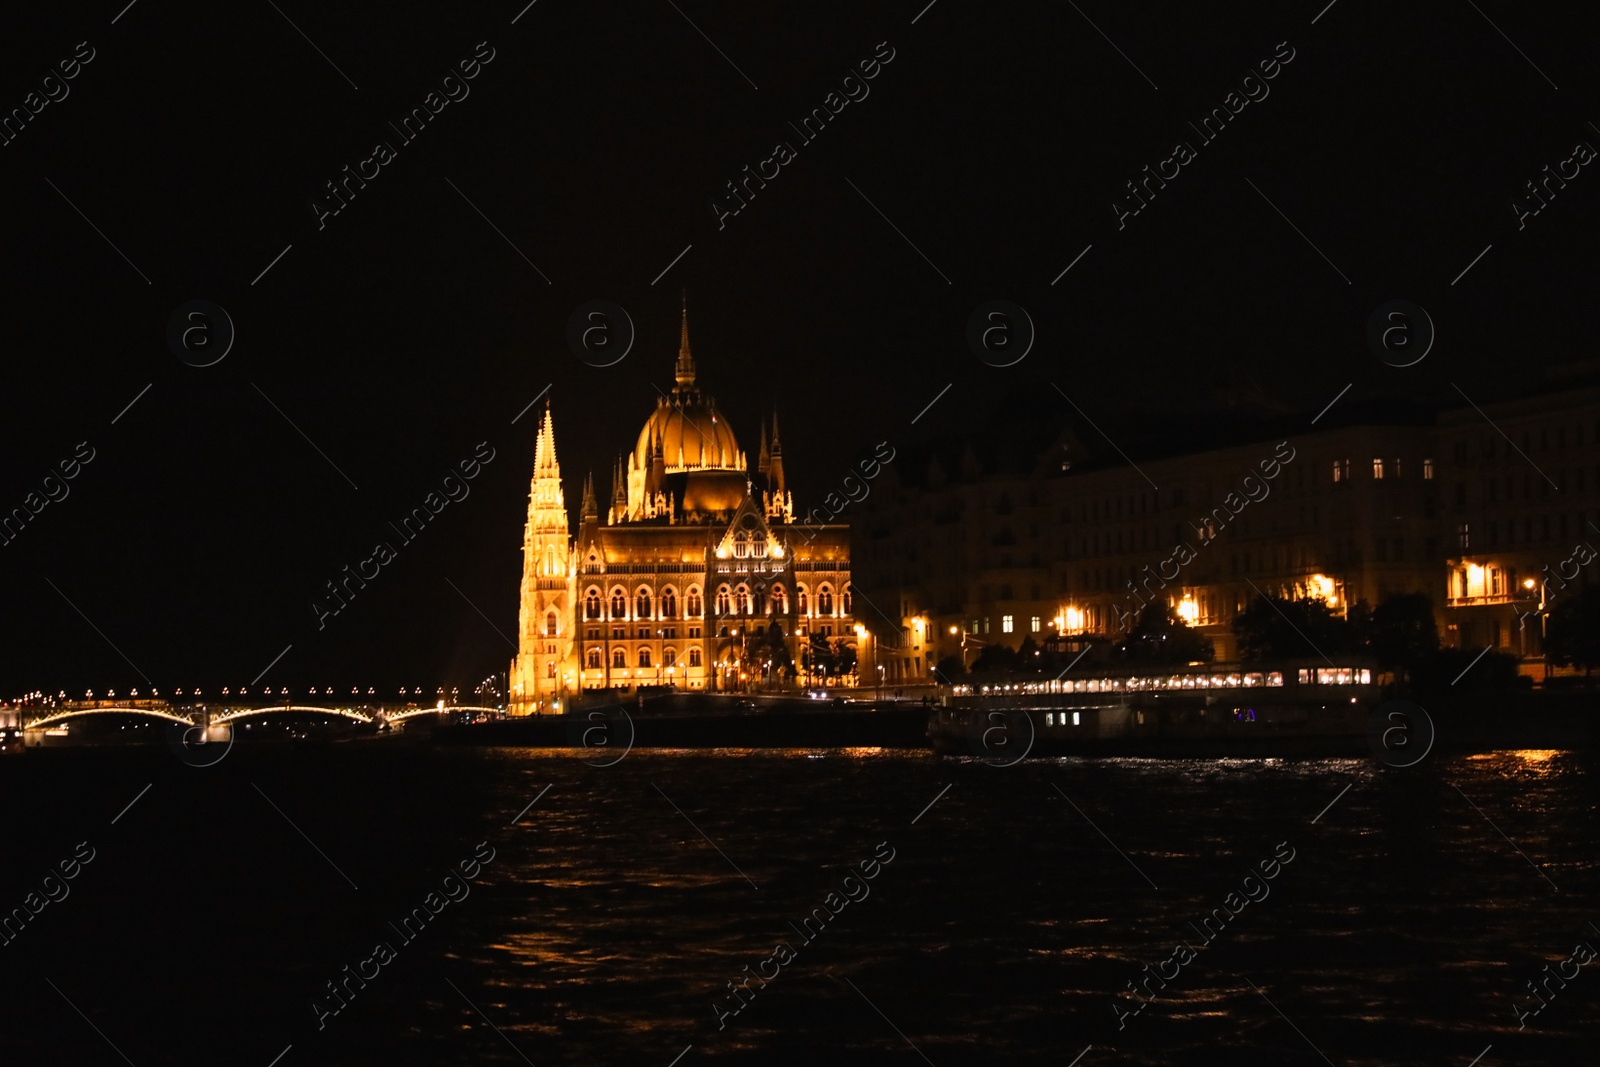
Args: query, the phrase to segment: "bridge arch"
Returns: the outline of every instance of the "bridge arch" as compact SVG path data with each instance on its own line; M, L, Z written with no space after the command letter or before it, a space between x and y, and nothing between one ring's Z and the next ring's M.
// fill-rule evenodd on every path
M144 708L111 707L105 708L78 709L53 713L28 722L25 726L26 729L40 728L70 719L83 716L113 714L148 716L188 726L193 724L191 719L156 709Z

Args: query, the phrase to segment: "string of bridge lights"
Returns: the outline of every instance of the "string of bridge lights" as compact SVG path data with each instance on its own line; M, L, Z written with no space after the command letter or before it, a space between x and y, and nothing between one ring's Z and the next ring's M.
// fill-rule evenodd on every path
M33 691L9 700L0 700L0 705L46 705L71 700L64 689L52 696L41 691ZM266 686L256 690L255 694L263 697L290 696L290 688ZM153 686L146 697L142 697L139 687L132 687L124 695L129 699L161 699L161 691ZM98 698L93 688L85 690L83 700L117 699L119 693L114 688L108 689ZM242 686L235 689L224 686L220 691L220 697L251 696L250 687ZM172 696L202 697L205 693L198 687L187 690L180 687L171 691ZM333 696L336 690L331 686L320 688L313 686L308 688L307 695ZM408 688L403 686L398 689L398 696L424 696L424 689L420 686ZM434 697L458 697L460 688L453 687L447 690L441 686L434 690ZM360 686L352 686L350 696L363 696ZM364 695L371 697L377 695L376 687L367 687Z

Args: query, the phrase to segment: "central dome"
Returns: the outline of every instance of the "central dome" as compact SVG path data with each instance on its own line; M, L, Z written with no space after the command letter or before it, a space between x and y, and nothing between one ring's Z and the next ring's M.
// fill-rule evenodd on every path
M635 469L648 469L658 447L667 472L698 470L745 471L745 463L732 430L718 411L713 398L701 392L695 383L695 364L689 346L685 303L680 336L680 347L675 369L675 384L669 396L661 396L654 411L640 432L635 451Z
M639 435L635 454L648 464L658 446L662 455L666 472L707 469L741 470L739 449L733 432L717 410L713 400L692 387L674 388L672 398L661 398Z

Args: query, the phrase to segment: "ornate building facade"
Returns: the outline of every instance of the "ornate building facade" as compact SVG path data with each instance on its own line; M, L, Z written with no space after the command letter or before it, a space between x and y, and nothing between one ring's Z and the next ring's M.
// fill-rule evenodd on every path
M762 425L755 470L712 396L700 389L684 312L672 391L660 397L628 454L616 462L609 502L602 512L591 473L584 482L576 537L571 535L556 450L552 410L548 404L539 430L524 538L518 652L508 678L514 714L559 713L564 698L589 690L666 686L695 690L738 690L765 684L791 684L807 674L807 650L815 637L855 645L848 525L797 524L777 419Z

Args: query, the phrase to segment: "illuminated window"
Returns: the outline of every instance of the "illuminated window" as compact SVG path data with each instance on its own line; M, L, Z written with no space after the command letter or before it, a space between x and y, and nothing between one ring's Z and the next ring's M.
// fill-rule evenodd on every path
M847 585L844 589L842 595L842 612L846 615L851 615L853 606L853 595L852 588Z
M1464 551L1469 549L1470 545L1470 529L1468 523L1461 523L1457 525L1456 533L1459 549Z
M638 666L642 668L648 668L652 666L650 649L646 648L642 648L638 650Z
M1054 714L1047 711L1046 718L1046 726L1054 726Z
M1336 483L1344 483L1349 481L1350 477L1350 462L1347 458L1333 461L1333 481Z
M729 588L725 585L718 588L715 601L715 609L718 615L725 615L729 613L731 605Z
M701 650L697 648L690 648L688 656L688 662L690 667L701 667Z
M556 664L554 660L550 660L547 664L547 669L546 674L547 678L556 678Z
M1072 714L1072 724L1075 726L1080 725L1080 713L1075 711Z
M1002 633L1013 633L1013 615L1007 614L1002 616Z
M547 613L545 624L545 632L547 636L556 636L558 631L558 617L556 612L552 610Z
M735 591L734 597L737 614L744 615L749 613L750 607L749 591L746 586L740 585Z
M669 588L663 591L660 601L661 618L674 618L677 614L676 594L673 589Z
M613 591L611 598L611 617L614 619L626 618L626 599L625 594L622 589L618 588Z
M619 648L613 650L612 659L612 667L619 669L626 667L626 657L625 650Z
M1040 616L1031 616L1030 621L1030 631L1036 633L1041 631L1042 620Z
M601 652L599 648L591 648L587 651L586 660L586 668L593 670L597 670L602 667Z
M771 600L773 611L779 615L788 614L786 589L781 585L773 585L771 593Z
M700 617L702 613L702 603L700 591L696 588L691 588L687 594L686 603L686 613L688 617L695 618Z
M636 595L635 604L635 613L637 618L650 618L652 613L652 599L648 590L640 589Z
M830 588L825 585L818 590L816 610L818 615L829 616L833 614L833 596Z
M1424 458L1422 462L1422 475L1425 480L1432 480L1434 477L1434 462L1432 458Z
M1380 481L1384 476L1384 460L1381 458L1374 458L1372 462L1373 466L1373 478Z
M585 616L589 619L601 619L601 599L598 589L591 588L586 595L585 602Z
M675 649L668 647L663 651L663 661L666 666L670 667L676 664L678 657Z

